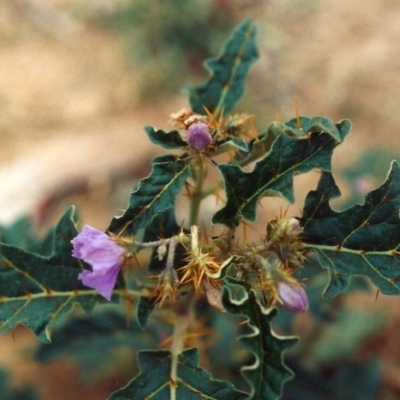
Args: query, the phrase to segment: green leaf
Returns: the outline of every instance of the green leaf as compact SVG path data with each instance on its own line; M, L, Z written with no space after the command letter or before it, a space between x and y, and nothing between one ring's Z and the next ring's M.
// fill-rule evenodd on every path
M309 117L301 116L298 118L293 118L284 123L276 122L271 123L268 129L268 133L278 137L282 132L289 136L296 137L304 136L305 132L325 132L332 136L332 138L339 142L343 141L343 136L340 131L342 127L338 128L338 124L335 124L327 118L322 116ZM349 124L349 120L344 123ZM346 127L350 130L351 126Z
M258 159L265 155L269 150L275 138L283 133L294 138L304 136L304 132L324 132L330 134L337 142L341 142L343 136L336 125L332 121L325 117L321 116L311 117L301 116L298 118L293 118L284 123L278 122L272 122L268 127L267 131L262 133L259 135L260 139L253 142L251 146L251 152L241 161L241 165L248 165L249 163ZM351 125L347 125L346 129L350 130ZM349 120L345 123L349 124Z
M141 351L138 356L141 372L126 387L115 392L109 397L109 400L122 400L143 399L168 400L172 398L179 400L211 399L220 400L242 400L246 399L246 394L242 392L237 391L230 382L215 380L211 378L208 372L198 366L199 361L199 357L197 349L188 349L178 356L176 391L176 397L172 397L171 393L174 389L175 383L171 381L172 358L170 351Z
M255 40L257 32L256 25L250 20L246 20L234 30L233 35L225 46L221 55L217 58L210 59L206 61L205 66L210 72L211 76L207 82L198 86L192 86L188 88L189 94L189 98L192 110L200 114L205 114L204 107L205 107L216 116L220 116L222 112L226 114L231 112L244 93L246 77L251 66L259 56L256 46Z
M171 156L158 157L153 164L153 168L151 174L146 178L140 181L137 189L131 195L128 208L122 216L113 218L108 229L109 231L116 232L129 227L129 231L133 236L139 229L143 228L153 220L153 218L169 209L174 207L175 200L184 183L190 174L190 165L175 157Z
M14 328L18 324L23 324L32 329L41 341L46 342L50 341L51 327L71 310L75 304L80 304L85 311L90 312L96 303L101 298L96 291L83 287L77 276L82 271L82 263L71 256L72 246L70 242L77 234L77 230L74 220L74 208L70 208L60 220L54 231L53 254L49 257L29 252L10 245L0 244L0 333Z
M36 360L43 363L52 361L61 357L71 358L79 363L83 377L89 379L115 372L116 367L132 364L131 360L137 350L144 347L156 347L163 339L166 331L160 321L143 331L134 320L130 320L128 325L125 316L112 310L93 313L90 317L86 316L71 317L61 326L55 329L54 336L51 345L41 344L36 351L35 356ZM128 360L125 355L129 356Z
M171 208L155 217L150 224L146 226L145 232L143 237L143 241L146 242L155 241L160 239L160 237L169 238L173 236L178 234L183 228L177 224L176 219L175 212L174 208ZM156 268L150 270L155 271L158 269ZM155 254L157 254L157 249L155 249ZM158 257L153 257L157 260L158 260Z
M224 152L231 151L231 150L243 152L244 153L248 151L248 146L246 142L242 139L237 137L229 136L227 136L224 140L217 143L217 153L220 154Z
M154 310L156 306L155 297L141 296L139 300L137 311L137 318L140 328L142 329L146 328L148 321L149 318L151 314Z
M316 168L326 171L331 171L331 158L334 148L341 142L337 140L337 133L342 141L349 132L351 127L350 121L344 120L336 124L336 130L331 129L327 132L313 120L319 121L321 117L311 119L302 118L308 122L305 126L310 127L311 131L295 131L291 126L291 120L288 124L289 128L284 128L296 133L296 137L288 136L282 127L282 132L274 141L270 151L264 158L257 162L252 172L246 172L236 165L223 164L218 166L223 176L227 198L227 203L224 208L218 211L213 218L213 223L222 223L229 226L237 226L242 218L255 222L257 204L261 197L268 195L282 196L290 202L294 203L293 177L298 174L307 172ZM298 136L307 136L299 140Z
M318 253L320 264L330 272L330 282L325 292L325 296L332 297L342 292L348 287L351 275L359 275L367 277L375 284L382 293L389 294L400 294L400 220L399 216L400 194L400 171L399 164L394 161L386 181L378 188L368 193L362 205L357 204L341 212L337 212L331 209L329 202L332 198L339 196L340 192L330 173L323 173L316 190L309 193L306 199L301 224L304 229L304 245Z
M253 290L247 291L245 297L240 300L234 300L230 291L229 287L225 287L223 293L222 301L225 308L229 313L246 316L248 325L252 329L252 333L239 338L240 343L254 355L255 359L253 364L242 369L242 373L251 386L252 390L249 399L277 400L281 396L284 383L292 378L293 374L286 366L283 360L283 352L294 345L298 341L295 337L281 338L275 335L271 329L271 321L277 313L276 309L268 310L264 309L258 302L255 294Z
M0 368L0 398L3 400L37 400L38 398L35 391L30 387L25 387L17 389L13 389L9 383L9 374L4 370Z
M146 126L144 129L152 142L161 146L168 149L175 149L185 147L187 146L187 142L183 140L179 132L180 131L175 130L167 133L162 130L156 130L150 126Z

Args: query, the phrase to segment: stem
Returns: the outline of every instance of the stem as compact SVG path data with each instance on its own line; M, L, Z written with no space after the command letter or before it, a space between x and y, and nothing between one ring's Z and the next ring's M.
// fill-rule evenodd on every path
M163 245L167 245L172 243L173 241L182 243L189 242L191 238L187 237L184 233L180 233L177 235L175 235L169 238L161 239L156 241L146 242L141 242L131 241L129 245L132 247L131 251L133 252L131 253L138 252L143 249L150 248L159 247Z
M113 290L113 294L117 294L123 298L129 298L131 299L136 298L138 299L144 294L141 292L142 291L123 288L124 289L115 289ZM93 291L96 292L97 294L97 291Z
M170 395L170 400L177 400L176 393L178 385L177 383L178 379L177 371L178 367L178 359L179 355L183 352L184 348L186 332L190 326L191 316L191 307L193 303L192 301L185 301L180 303L176 313L177 317L174 329L171 348L171 354Z
M176 249L178 242L177 238L176 237L172 237L170 241L170 245L169 246L167 260L165 270L166 272L170 272L173 270L175 254Z
M203 199L210 195L214 194L216 191L218 189L222 187L223 187L223 181L221 178L219 181L205 189L202 193L202 194L201 198Z
M189 224L190 226L197 225L200 208L201 201L203 197L202 189L204 180L204 168L201 159L197 159L197 162L193 165L192 172L192 176L195 182L193 191L191 195L190 201Z

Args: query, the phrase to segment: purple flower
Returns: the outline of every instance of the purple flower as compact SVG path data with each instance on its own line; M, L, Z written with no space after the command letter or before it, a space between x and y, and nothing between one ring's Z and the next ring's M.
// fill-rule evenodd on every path
M304 289L299 285L294 283L292 284L282 281L278 283L278 292L279 298L284 308L291 312L298 313L302 313L308 309L308 298L306 293Z
M192 147L198 150L204 149L206 147L211 143L212 138L207 124L201 122L197 122L190 125L188 129L187 138L187 143Z
M106 299L110 301L113 288L114 288L118 274L123 264L123 260L122 256L125 251L122 247L116 244L107 234L85 224L82 230L71 242L73 246L72 256L81 259L92 266L92 271L86 270L82 271L78 277L85 286L95 289Z

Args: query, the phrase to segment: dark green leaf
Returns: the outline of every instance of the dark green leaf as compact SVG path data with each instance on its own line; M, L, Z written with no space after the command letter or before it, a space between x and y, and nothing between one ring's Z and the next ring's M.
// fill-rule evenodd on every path
M141 351L138 356L141 372L126 387L115 392L109 397L109 400L126 400L139 399L170 400L174 384L171 380L171 373L172 361L170 351ZM237 391L230 382L221 381L212 379L208 372L198 366L199 360L197 349L188 349L178 356L176 391L176 399L195 400L205 399L216 400L242 400L246 399L246 394L242 392Z
M329 297L334 296L347 289L351 275L361 275L369 278L383 294L400 294L400 220L399 216L400 194L400 172L398 163L393 161L390 173L385 182L379 187L366 195L364 204L356 205L341 212L337 212L331 209L329 202L332 198L339 196L340 192L330 173L323 173L316 190L309 193L306 199L301 224L304 228L304 241L306 246L317 253L322 266L330 271L331 279L325 295Z
M311 117L301 116L298 118L293 118L284 123L276 122L272 122L268 128L268 133L278 137L282 132L289 136L296 137L304 136L305 133L318 132L325 132L332 136L337 142L341 142L343 139L343 135L340 131L344 128L339 124L334 124L332 121L325 117L321 116ZM346 123L348 126L346 127L349 131L351 127L349 121L342 121L342 124Z
M146 178L141 180L137 189L131 195L129 205L124 214L120 217L113 218L108 229L109 231L116 232L129 227L129 231L133 236L139 229L143 228L152 221L154 217L161 214L167 210L174 207L175 200L184 183L190 174L190 165L175 157L171 156L164 157L155 160L151 174Z
M50 340L51 327L71 310L75 304L80 304L85 311L89 312L101 298L95 290L85 288L77 278L82 269L82 263L71 256L72 246L70 242L77 234L77 229L73 218L74 209L70 208L61 219L54 232L53 254L49 257L31 253L10 245L0 244L0 253L1 257L0 272L0 333L14 328L18 324L23 324L32 329L41 341L46 342Z
M220 153L233 150L235 151L239 151L244 153L248 151L248 146L246 142L242 139L237 137L229 136L227 138L222 141L217 143L217 152Z
M144 233L143 240L145 242L155 241L160 239L160 237L169 238L177 234L181 231L181 227L177 224L175 214L175 209L171 208L164 212L160 214L152 220L151 224L147 225Z
M229 289L225 287L223 293L223 304L226 310L231 313L247 317L249 326L252 330L251 334L240 337L239 340L242 345L252 353L255 359L253 364L242 369L243 374L251 386L252 390L249 399L275 400L280 399L284 383L292 378L293 374L286 366L283 360L283 352L294 345L298 341L295 337L283 338L278 337L271 331L271 321L277 313L277 309L266 310L259 304L253 291L247 292L245 297L241 301L233 300Z
M41 344L38 348L35 355L36 360L40 362L48 362L61 357L68 357L77 361L80 365L85 378L94 378L104 373L110 373L116 365L121 365L125 361L127 365L132 365L131 360L121 359L121 352L126 353L131 358L138 349L145 347L155 347L162 341L166 331L160 321L155 325L149 327L146 331L142 330L134 320L130 320L128 325L125 316L114 311L109 310L92 314L90 317L82 316L69 318L63 325L55 330L51 345Z
M322 117L316 117L312 120L306 119L311 131L297 131L298 136L312 133L306 138L301 139L289 136L283 131L275 140L268 155L256 163L253 171L246 172L236 165L223 164L218 166L223 176L228 200L224 208L218 211L213 218L213 223L221 223L231 226L239 225L241 217L253 222L256 218L256 210L258 202L263 195L279 195L294 203L293 178L296 174L304 173L316 168L326 171L331 171L331 158L334 148L341 142L336 139L338 132L342 141L349 132L351 127L350 121L345 120L336 124L336 130L332 129L326 133L316 122L312 124L313 120L319 121ZM284 128L287 124L281 124Z
M249 163L258 159L265 155L269 150L275 138L283 133L294 138L304 136L305 133L318 132L324 132L330 134L334 140L341 143L343 136L337 126L329 119L321 116L313 117L300 116L299 118L293 118L285 123L277 122L272 122L268 127L267 132L262 133L259 135L260 139L253 142L251 146L251 152L241 161L241 165L248 165ZM350 124L346 129L350 130ZM349 120L345 123L349 124Z
M144 329L147 325L148 319L151 314L156 306L156 301L155 303L156 298L152 297L141 296L139 300L138 308L137 313L137 317L140 328Z
M233 35L225 46L222 53L218 58L214 58L206 61L205 65L212 75L207 82L198 86L192 86L188 88L190 97L189 98L192 110L200 114L205 114L204 107L218 117L222 112L226 114L231 112L244 93L245 83L249 69L258 57L258 53L255 42L257 30L254 24L251 20L246 20L234 30Z
M168 149L175 149L187 146L187 142L183 140L180 134L177 130L172 131L167 133L162 130L156 130L150 126L146 126L144 129L152 142L161 146Z

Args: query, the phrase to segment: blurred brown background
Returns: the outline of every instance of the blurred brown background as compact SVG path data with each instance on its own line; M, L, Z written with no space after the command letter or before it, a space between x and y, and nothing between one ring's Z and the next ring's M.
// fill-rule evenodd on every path
M76 203L83 221L104 229L112 216L125 206L132 182L149 172L149 161L159 150L148 142L142 128L147 124L168 129L169 114L187 105L187 97L172 84L175 78L181 81L180 86L201 82L206 75L197 57L163 59L164 65L154 54L155 65L151 65L151 52L147 53L145 66L140 62L145 45L135 42L135 35L166 17L160 14L161 3L156 0L141 18L132 34L118 26L119 16L131 3L127 0L1 0L0 8L0 223L8 223L25 214L31 214L38 225L43 226L57 219L68 204ZM400 140L398 129L400 122L399 104L400 84L400 3L395 0L366 1L329 0L207 0L202 3L214 11L193 34L200 38L209 31L216 36L216 49L227 37L229 28L248 16L258 22L260 59L251 72L248 89L238 111L248 111L257 115L256 125L261 129L278 115L282 121L294 116L296 101L301 114L326 116L335 121L348 117L353 123L353 133L335 153L333 164L336 171L348 167L365 151L379 147L396 153ZM27 381L42 381L41 395L43 399L101 399L121 384L113 381L82 389L73 366L36 366L21 359L21 352L33 336L22 329L2 336L0 365L12 365L15 371L13 382L17 385ZM400 363L391 346L398 331L396 322L382 352L386 361L386 379L395 387L400 387ZM315 186L317 174L309 174L295 182L300 205L306 192ZM173 77L174 63L187 63L186 73ZM193 1L193 14L203 18L208 15ZM397 308L398 299L386 299L382 295L379 301ZM187 12L177 8L171 12L184 19ZM171 43L183 41L184 35L168 38ZM375 307L374 299L369 299L362 306ZM163 85L163 68L170 74ZM62 375L63 388L59 384L58 375ZM158 36L151 38L156 44Z

